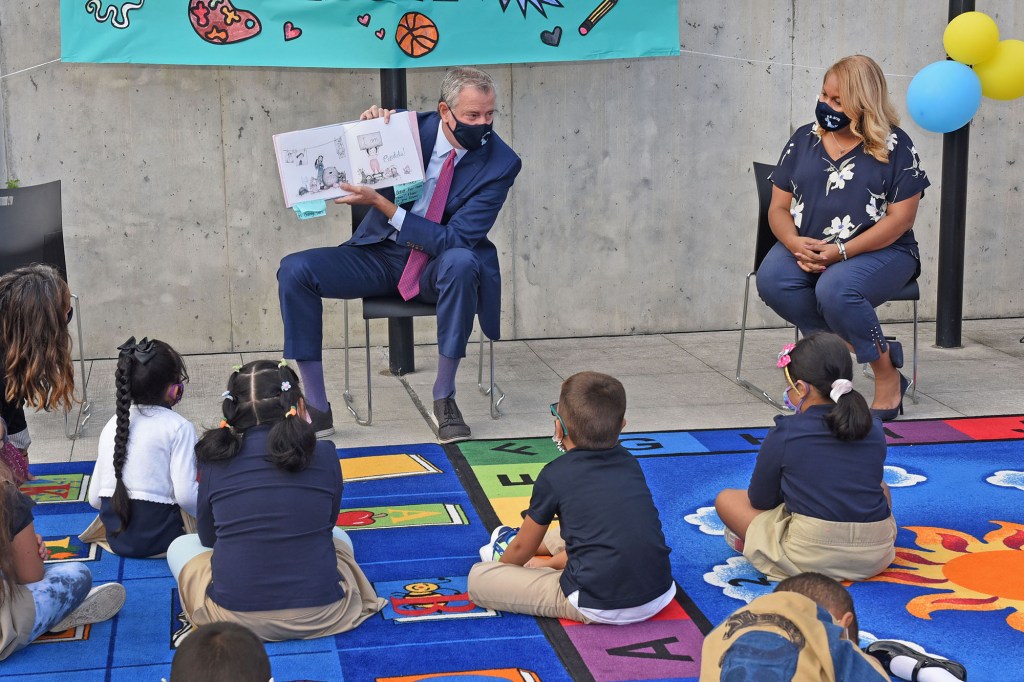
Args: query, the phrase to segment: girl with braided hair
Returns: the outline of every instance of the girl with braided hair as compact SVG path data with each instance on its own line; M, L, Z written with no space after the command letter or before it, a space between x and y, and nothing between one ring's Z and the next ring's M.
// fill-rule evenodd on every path
M197 439L194 425L171 409L181 400L188 374L181 356L168 344L157 339L136 341L134 336L120 346L115 377L117 410L100 435L97 460L88 491L88 501L100 514L80 537L83 542L98 542L107 550L122 556L140 558L163 556L174 539L194 529L198 488L194 450Z
M224 417L218 428L208 430L195 446L199 469L198 534L177 538L168 550L167 561L178 584L182 606L192 624L198 627L220 620L244 625L265 641L306 639L342 633L355 627L384 606L354 558L351 540L335 526L341 503L343 482L337 453L331 441L317 441L295 372L284 362L254 361L234 369L221 403Z

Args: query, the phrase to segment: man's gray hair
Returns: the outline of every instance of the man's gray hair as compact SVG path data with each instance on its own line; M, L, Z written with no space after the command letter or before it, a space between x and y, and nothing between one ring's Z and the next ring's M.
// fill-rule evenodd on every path
M479 69L468 67L456 67L447 71L442 82L440 92L440 101L445 102L452 110L456 106L460 93L464 88L472 87L488 94L495 92L496 88L494 81L489 74Z

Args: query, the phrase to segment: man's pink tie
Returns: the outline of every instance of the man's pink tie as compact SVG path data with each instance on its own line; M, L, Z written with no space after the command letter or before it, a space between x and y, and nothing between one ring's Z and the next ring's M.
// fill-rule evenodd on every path
M430 222L440 222L444 210L451 185L456 157L453 149L447 155L442 167L427 210L424 217ZM420 291L420 278L429 259L428 255L420 250L412 249L398 284L398 290L402 298L407 301L418 295Z

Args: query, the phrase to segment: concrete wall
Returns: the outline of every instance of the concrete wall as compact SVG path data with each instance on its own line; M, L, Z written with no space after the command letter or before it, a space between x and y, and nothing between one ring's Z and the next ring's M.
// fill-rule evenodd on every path
M941 58L946 2L691 0L680 2L681 58L488 67L500 85L497 130L524 158L524 170L491 236L501 253L505 284L503 322L507 339L737 328L740 319L743 278L751 266L756 207L750 161L774 161L792 130L810 119L824 68L841 56L861 51L881 61L900 110L910 78L923 66ZM300 222L283 206L270 139L272 134L352 118L379 96L376 71L56 64L0 80L0 177L18 177L24 186L60 178L70 281L84 303L87 354L108 357L128 334L164 337L184 352L274 350L283 344L274 274L280 257L293 250L338 243L350 232L347 209L332 206L329 218ZM1006 104L985 99L972 129L965 293L966 317L1024 316L1023 241L1019 235L1024 137L1024 100ZM0 3L0 70L4 75L59 57L58 0ZM921 207L916 231L924 253L923 316L934 315L942 137L924 132L904 117L933 185ZM1024 38L1024 11L1016 0L992 0L977 7L998 19L1003 37ZM433 108L441 70L410 70L408 86L411 108ZM341 343L341 304L327 304L327 346ZM778 325L780 320L757 305L752 315L756 325ZM417 340L433 339L432 321L417 321ZM908 307L894 303L884 315L905 319Z

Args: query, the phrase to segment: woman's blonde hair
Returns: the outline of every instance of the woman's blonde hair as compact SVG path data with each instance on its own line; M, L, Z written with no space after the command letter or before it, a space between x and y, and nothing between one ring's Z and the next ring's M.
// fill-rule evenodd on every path
M825 74L824 81L834 74L837 81L843 111L852 119L850 128L854 135L862 141L866 152L882 163L888 163L887 137L899 123L899 117L890 100L888 87L883 71L872 58L862 55L853 55L841 59L829 68Z
M5 380L5 401L19 404L23 401L37 409L50 410L58 406L70 411L74 404L74 375L71 357L71 339L68 327L68 314L71 304L69 288L57 270L49 265L34 264L13 270L0 277L0 361Z

